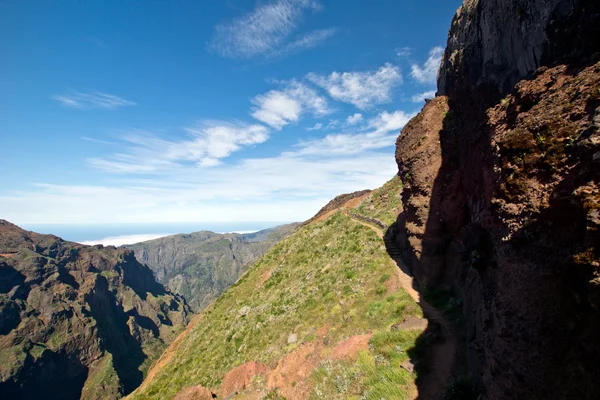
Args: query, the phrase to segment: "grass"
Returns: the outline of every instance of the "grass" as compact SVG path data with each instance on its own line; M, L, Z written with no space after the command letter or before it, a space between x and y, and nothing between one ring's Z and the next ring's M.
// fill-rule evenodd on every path
M389 226L395 222L401 205L401 200L400 196L402 185L400 177L396 176L379 188L373 191L366 198L355 210L359 214L380 220L385 224Z
M170 398L184 387L195 385L216 389L230 369L252 360L273 366L277 360L301 344L315 339L315 331L326 324L330 327L328 337L332 345L351 336L374 331L373 351L361 356L362 364L357 367L361 377L359 387L348 382L348 394L359 389L373 398L392 390L404 393L405 388L396 386L401 381L406 386L415 379L405 370L400 371L396 361L408 357L405 352L394 353L385 347L394 341L393 349L413 347L419 332L390 333L389 327L409 315L421 316L421 310L403 290L386 297L380 286L394 273L395 265L386 252L382 242L373 231L338 212L323 221L304 226L270 250L205 312L203 318L182 341L170 362L143 389L133 394L133 399L155 399ZM343 375L338 381L336 391L344 390L346 379ZM297 343L287 344L289 333L297 333ZM383 202L381 194L373 198ZM379 336L381 331L392 336ZM351 368L340 364L339 368Z
M314 389L310 398L315 400L320 399L363 399L367 400L394 399L410 399L410 389L415 379L414 375L401 367L401 363L410 359L409 353L413 348L421 331L380 331L371 338L369 351L362 351L356 362L344 361L325 361L313 374L311 378L314 384Z
M106 352L104 356L93 365L89 372L88 377L82 390L82 394L81 398L114 398L119 395L117 390L120 386L120 382L117 374L113 366L113 358L111 353Z

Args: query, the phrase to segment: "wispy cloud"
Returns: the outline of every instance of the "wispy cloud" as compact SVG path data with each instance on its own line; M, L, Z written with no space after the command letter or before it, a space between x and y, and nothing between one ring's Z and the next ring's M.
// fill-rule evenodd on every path
M98 139L85 136L84 135L81 139L95 143L109 145L118 145L116 144L118 143L109 141Z
M412 64L411 72L411 76L419 82L426 84L436 83L437 75L441 62L442 55L444 50L442 47L437 46L430 50L428 59L426 61L423 66L416 64Z
M309 131L314 131L319 130L323 128L323 124L321 123L316 123L313 127L305 128Z
M430 99L434 98L436 94L436 90L430 90L432 91L428 91L414 95L411 98L412 102L417 103L422 102L426 99Z
M299 51L317 46L335 34L336 30L332 28L315 30L299 36L294 36L307 11L317 11L322 7L316 0L277 0L258 6L249 14L239 17L228 23L216 26L214 35L209 47L225 57L247 59L259 56L271 57L277 55Z
M220 164L221 160L244 147L262 143L269 138L269 133L267 128L261 125L249 125L241 123L232 123L220 121L205 121L184 129L188 135L180 140L165 139L144 131L132 131L123 136L124 150L106 158L92 158L87 161L91 166L107 172L140 174L147 173L161 173L178 169L190 163L199 167L212 167Z
M133 106L137 103L122 98L118 96L100 92L93 92L85 93L76 91L67 94L59 95L54 95L52 98L65 106L73 108L84 109L112 109L125 106Z
M256 119L276 129L280 129L284 126L298 121L302 114L309 112L316 116L322 116L328 114L330 111L326 97L318 95L316 91L297 81L292 81L287 83L285 88L281 90L272 90L264 94L256 96L252 101L254 106L251 115Z
M299 154L290 154L267 158L247 159L233 165L215 167L209 175L190 165L162 180L128 180L108 186L86 186L38 184L27 190L0 193L0 209L5 210L3 217L21 223L85 223L190 222L299 221L309 218L332 198L341 193L378 187L398 172L391 152L368 152L353 155L333 154L316 157L303 156ZM43 210L38 204L44 204Z
M399 57L407 57L411 55L412 53L412 49L409 47L404 47L396 49L396 55Z
M333 99L352 104L361 109L366 109L371 107L376 104L385 103L391 101L391 92L394 87L402 83L402 76L399 67L387 63L377 70L373 71L357 72L343 72L345 73L334 72L327 76L324 76L312 73L308 74L307 78L317 85L325 89Z
M363 119L363 115L359 113L356 113L347 117L346 122L349 125L354 125L362 121Z
M402 111L397 111L390 113L384 111L371 119L367 122L365 130L357 133L341 133L328 135L323 138L300 143L296 150L283 154L298 156L319 156L342 155L346 156L351 155L362 154L369 151L393 146L401 128L412 118L413 114L408 114Z

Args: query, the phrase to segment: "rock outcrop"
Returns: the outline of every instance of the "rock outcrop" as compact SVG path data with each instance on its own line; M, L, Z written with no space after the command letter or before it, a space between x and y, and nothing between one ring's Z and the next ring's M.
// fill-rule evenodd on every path
M128 246L134 253L139 262L146 265L152 269L157 280L175 293L182 295L195 312L199 312L212 302L237 280L250 266L275 244L294 231L299 224L287 224L249 234L219 234L207 231L184 234L173 235Z
M150 364L187 324L189 309L182 297L172 294L154 280L151 270L137 262L132 251L112 247L86 246L65 241L55 236L29 232L0 219L0 343L0 397L26 399L52 398L57 399L117 399L130 392L141 383L145 371Z
M457 371L464 370L485 399L529 398L533 399L596 398L600 392L600 340L600 239L599 235L600 181L600 54L600 3L596 1L528 1L466 0L454 19L438 80L438 97L426 104L422 112L407 125L397 141L396 157L404 187L402 194L403 210L392 230L420 285L451 287L462 304L465 321L464 357L456 361Z
M465 0L453 19L438 79L438 95L447 95L451 97L464 91L472 93L483 88L489 98L504 95L511 91L515 84L523 78L531 76L539 67L552 65L558 62L580 63L598 51L598 38L600 34L598 2L594 0L521 0L508 2L500 0Z

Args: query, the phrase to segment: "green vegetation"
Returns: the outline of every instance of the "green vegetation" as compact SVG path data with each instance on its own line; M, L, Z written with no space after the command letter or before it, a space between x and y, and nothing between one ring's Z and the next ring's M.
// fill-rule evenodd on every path
M313 374L314 389L310 399L336 399L340 398L376 400L383 399L410 399L410 389L415 377L412 373L401 367L402 363L411 359L415 349L415 342L422 331L383 331L375 334L370 341L370 350L360 352L357 362L341 361L334 362L326 360Z
M381 187L369 194L366 198L355 210L358 214L377 219L389 226L395 222L401 205L401 200L400 195L402 187L402 183L399 176L396 176Z
M107 398L105 399L115 398L119 396L118 388L120 387L120 383L118 375L113 366L113 358L111 353L106 352L106 354L92 365L87 379L83 388L81 398L84 399L98 399Z
M403 332L389 332L390 326L411 315L421 316L421 311L408 294L401 290L388 296L381 288L383 283L390 279L396 267L385 251L384 245L373 230L357 223L339 211L323 221L305 226L275 246L210 307L205 311L202 319L182 341L172 358L143 389L133 394L134 399L169 398L185 387L199 384L209 388L217 388L228 370L252 360L273 366L280 358L303 343L316 340L315 332L324 325L329 325L328 342L333 345L351 336L374 332L370 351L362 354L356 366L339 362L328 363L339 376L337 386L333 389L324 365L317 369L313 378L322 392L355 393L373 398L404 398L414 378L409 372L400 369L398 363L408 359L407 350L414 347L419 331ZM385 192L372 197L373 202L383 203ZM288 336L294 332L299 340L288 345ZM393 186L399 184L393 180L386 188L390 199ZM401 393L394 397L390 397L389 393Z

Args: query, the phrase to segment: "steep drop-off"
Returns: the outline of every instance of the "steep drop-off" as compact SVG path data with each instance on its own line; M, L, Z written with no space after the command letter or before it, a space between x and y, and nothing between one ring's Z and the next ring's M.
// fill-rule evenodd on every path
M346 197L346 201L338 201L316 220L301 227L270 250L212 305L199 315L153 367L147 380L129 397L136 399L209 399L214 394L220 398L323 399L331 398L368 399L407 399L416 397L414 364L424 356L424 349L433 338L421 335L427 325L409 282L404 290L405 278L387 253L378 220L369 214L385 215L398 213L399 202L397 197L399 181L396 177L382 189Z
M600 244L600 3L596 1L532 1L466 0L454 19L439 76L438 94L442 95L427 103L421 113L406 125L397 142L396 156L404 188L402 192L403 211L392 231L421 287L449 288L460 297L464 316L462 354L456 361L455 372L486 399L596 399L600 394Z
M247 269L255 261L274 245L292 232L299 224L289 224L248 234L218 234L207 231L175 235L132 245L126 247L133 251L139 262L147 265L153 270L157 280L175 293L184 296L189 305L197 312L203 309L233 284Z
M154 280L151 270L137 262L132 251L112 247L86 246L65 241L55 236L29 232L0 219L0 399L117 399L130 392L140 384L149 365L183 329L187 325L189 309L182 297L170 293Z

